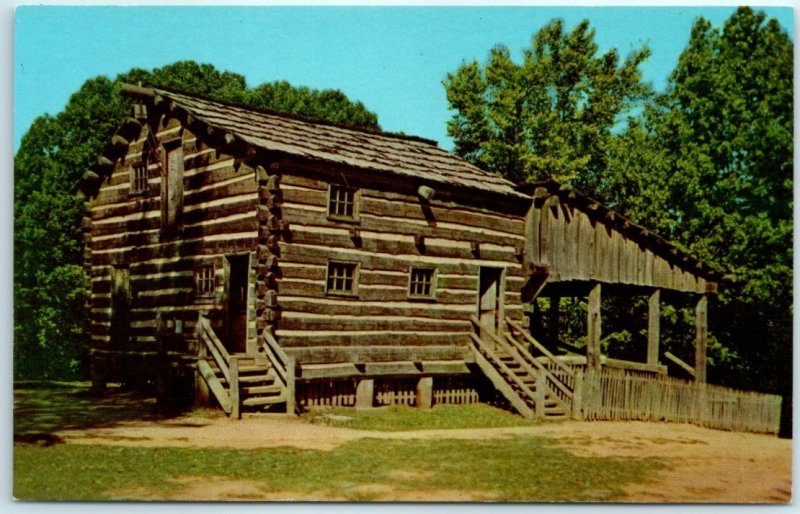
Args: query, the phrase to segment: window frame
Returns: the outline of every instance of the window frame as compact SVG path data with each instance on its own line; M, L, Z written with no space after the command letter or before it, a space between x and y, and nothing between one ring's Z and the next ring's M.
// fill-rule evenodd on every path
M437 297L438 268L431 266L410 266L408 273L408 279L406 291L408 300L423 301L436 301ZM415 270L416 271L426 271L431 272L430 281L430 290L428 295L412 294L412 284L416 284L413 280Z
M326 196L326 213L329 220L352 222L360 222L360 204L361 192L360 188L350 186L337 183L329 183ZM335 189L351 191L353 196L352 201L352 215L347 215L332 213L331 210L332 203L331 202L334 190Z
M213 263L204 263L194 267L194 293L196 298L213 298L216 293L216 265ZM201 286L204 282L210 285L210 291L205 291L201 290ZM210 277L203 277L203 271L210 270Z
M149 161L147 157L143 155L141 159L136 161L131 164L130 173L130 184L129 195L134 196L145 195L149 193ZM144 174L141 178L138 173L139 169Z
M326 266L326 270L324 286L325 295L332 296L339 296L354 297L358 295L358 284L360 276L360 263L352 261L333 260L329 260ZM331 289L329 286L329 280L331 276L331 266L334 265L352 266L353 271L352 282L352 287L350 291Z

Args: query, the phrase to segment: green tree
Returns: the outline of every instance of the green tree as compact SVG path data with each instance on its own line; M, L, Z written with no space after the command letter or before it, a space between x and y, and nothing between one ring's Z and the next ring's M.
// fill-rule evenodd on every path
M513 63L508 48L499 45L492 49L485 66L473 61L464 63L453 73L448 74L443 82L450 108L456 112L448 124L448 134L454 138L456 153L473 163L518 182L540 181L549 178L570 182L591 191L606 169L606 149L613 137L613 130L629 111L649 96L650 88L642 82L639 66L650 54L647 46L635 51L622 61L614 48L599 56L594 32L586 19L566 33L561 20L553 20L535 34L530 48L525 49L522 64Z
M340 90L316 90L305 87L296 87L285 81L279 81L260 85L247 93L246 103L255 107L262 107L309 117L363 128L375 131L379 130L377 116L365 108L361 102L354 102L347 98Z
M739 8L719 30L701 17L694 23L689 42L671 76L668 89L647 110L639 123L632 124L609 154L609 171L603 184L603 196L634 218L653 226L708 263L735 275L736 281L723 287L711 310L711 328L718 339L716 368L711 377L729 384L791 394L792 309L793 107L793 43L775 20L749 8ZM691 339L679 342L685 355L691 353Z
M83 198L76 194L80 177L96 158L131 107L130 101L119 93L119 83L124 82L166 87L225 101L236 102L345 123L374 130L380 130L376 116L361 104L352 102L340 91L295 88L284 82L263 85L249 90L243 76L229 72L220 72L211 65L182 61L150 71L133 69L113 80L103 77L91 78L72 96L64 110L55 116L45 115L37 118L23 138L14 159L15 173L14 211L15 215L14 290L15 377L31 379L69 378L80 374L81 352L85 350L87 341L85 302L86 275L82 267L82 241L80 222L84 212Z

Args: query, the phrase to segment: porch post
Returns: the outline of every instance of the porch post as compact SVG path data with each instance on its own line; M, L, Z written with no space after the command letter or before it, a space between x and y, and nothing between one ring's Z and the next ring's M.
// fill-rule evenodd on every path
M287 391L286 392L287 396L286 405L287 414L294 415L296 414L297 407L296 392L296 379L297 363L295 357L288 357L286 365L287 382L286 387Z
M372 408L374 404L374 379L362 379L358 381L356 388L356 396L355 409L361 409Z
M423 377L418 380L416 391L416 404L417 408L426 409L431 409L433 402L433 377Z
M559 312L561 297L559 296L550 296L550 307L548 329L548 336L551 346L552 351L555 351L558 342L559 324Z
M601 283L594 283L588 295L588 307L586 357L587 357L587 372L599 372L600 368L600 353L601 319L600 309L601 299Z
M695 347L695 381L703 383L706 382L707 355L707 335L708 331L707 318L707 307L708 299L706 295L702 295L698 301L695 310L695 326L696 330Z
M647 365L658 365L659 361L660 325L660 294L661 290L657 288L651 294L649 298L648 325L647 335L648 339L647 352Z

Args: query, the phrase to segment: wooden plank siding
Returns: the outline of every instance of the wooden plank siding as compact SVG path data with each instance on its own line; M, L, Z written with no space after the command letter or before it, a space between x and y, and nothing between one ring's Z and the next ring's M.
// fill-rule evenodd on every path
M549 267L548 282L592 281L666 289L699 294L706 293L707 284L705 279L682 268L678 263L670 261L626 235L612 223L600 220L589 210L579 208L568 201L553 195L543 201L532 202L530 210L526 217L526 260L534 264Z
M373 360L466 359L471 326L468 318L477 312L479 267L488 266L506 269L504 305L507 314L518 321L522 316L520 292L525 282L516 249L524 244L524 208L509 213L507 209L492 210L457 202L442 189L431 202L421 202L408 185L384 184L349 175L343 178L349 186L359 188L358 221L336 221L327 217L327 184L343 182L297 164L281 165L282 216L291 226L291 240L280 242L280 278L278 284L281 319L277 324L276 336L284 348L304 363ZM358 263L358 292L352 296L325 295L327 263L332 260ZM409 272L412 266L436 268L435 300L410 300L408 293ZM416 245L415 236L424 236L424 248ZM351 237L351 228L359 229L358 241ZM479 243L481 249L475 254L470 243Z

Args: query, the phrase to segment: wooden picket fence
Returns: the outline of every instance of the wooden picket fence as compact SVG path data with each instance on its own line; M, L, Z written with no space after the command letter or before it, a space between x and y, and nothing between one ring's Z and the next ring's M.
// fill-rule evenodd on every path
M416 380L390 379L385 380L377 380L375 386L375 403L380 406L387 405L401 405L414 406L416 403Z
M706 427L725 430L777 434L780 426L781 396L732 389L714 385L690 382L665 376L655 378L599 372L583 375L580 396L580 417L587 420L621 420L662 421L695 424Z
M474 404L480 402L479 394L472 381L459 377L434 377L433 400L434 405L445 404Z
M298 391L297 395L299 405L305 408L322 407L351 407L355 405L356 393L355 382L351 380L326 380L322 381L316 381L299 383L297 386Z

